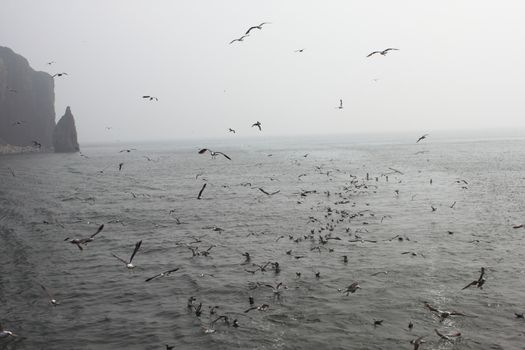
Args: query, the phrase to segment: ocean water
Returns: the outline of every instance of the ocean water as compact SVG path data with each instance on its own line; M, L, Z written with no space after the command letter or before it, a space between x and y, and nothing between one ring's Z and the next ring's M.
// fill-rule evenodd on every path
M83 146L83 154L29 154L0 156L0 323L20 336L0 340L0 349L165 349L167 344L183 349L414 349L410 341L424 335L426 342L419 349L525 349L525 322L513 314L525 311L524 228L512 228L525 222L525 140L473 140L405 142L351 142L345 138L296 140L274 139L256 143L215 141L114 146ZM91 236L102 223L106 228L82 251L63 239ZM467 315L442 319L423 306L425 301L442 310L455 310ZM143 244L132 262L137 266L130 271L112 253L127 259L140 239ZM228 154L233 160L196 154L204 146ZM486 268L484 288L462 288L478 277L481 266ZM462 337L449 341L438 338L433 329L448 333L460 330ZM175 267L181 268L169 276L145 282L146 278ZM186 304L192 295L202 306L200 317ZM256 305L268 304L267 311L249 310L251 295ZM61 305L53 306L39 284L43 284ZM361 288L347 295L340 291L357 281ZM278 272L269 264L263 272L253 264L262 265L279 262ZM269 286L283 282L277 295ZM208 183L199 201L196 196L204 183ZM224 314L230 325L222 320L211 322ZM279 193L269 196L257 188ZM248 252L252 260L247 263L243 253ZM125 148L137 148L129 152L118 152ZM373 326L374 320L383 320L381 325Z

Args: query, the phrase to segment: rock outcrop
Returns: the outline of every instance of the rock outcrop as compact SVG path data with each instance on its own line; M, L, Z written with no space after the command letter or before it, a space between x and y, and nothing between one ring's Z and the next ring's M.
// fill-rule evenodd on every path
M53 137L53 144L55 152L79 152L79 145L77 139L77 135L74 118L72 114L69 106L68 106L64 115L59 121L56 126L54 130Z
M0 46L0 139L7 144L18 146L30 146L34 140L38 142L47 149L52 146L53 131L55 127L54 94L54 80L48 73L35 71L30 67L28 61L8 48Z

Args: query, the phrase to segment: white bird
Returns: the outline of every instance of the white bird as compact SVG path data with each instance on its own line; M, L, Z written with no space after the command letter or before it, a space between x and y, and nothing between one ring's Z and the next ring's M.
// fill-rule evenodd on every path
M50 293L46 288L44 285L40 284L41 288L42 288L49 298L50 303L54 306L56 306L60 304Z
M123 259L112 253L113 256L125 264L128 269L131 269L135 267L132 263L132 261L135 255L139 249L142 243L142 239L135 244L135 247L133 252L129 260L130 261L127 261Z
M68 241L71 243L76 245L79 249L79 250L83 250L82 246L80 245L86 245L94 240L94 237L104 229L104 224L103 224L101 225L100 225L96 232L89 237L85 238L75 239L71 239L70 241L69 237L65 239L64 240L64 241Z
M11 336L12 337L17 337L17 335L11 331L7 330L4 329L0 323L0 338L6 338Z

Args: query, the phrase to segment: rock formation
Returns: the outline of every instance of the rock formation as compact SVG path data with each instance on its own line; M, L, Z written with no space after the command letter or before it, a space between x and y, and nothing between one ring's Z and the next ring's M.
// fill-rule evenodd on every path
M28 61L8 48L0 46L0 138L4 143L19 146L30 146L34 140L40 143L46 148L52 146L52 137L55 124L54 97L54 80L48 73L34 71L29 65Z
M59 121L56 126L54 130L53 137L53 144L55 152L75 152L79 151L79 145L77 139L77 135L74 118L72 114L69 106L68 106L64 115Z

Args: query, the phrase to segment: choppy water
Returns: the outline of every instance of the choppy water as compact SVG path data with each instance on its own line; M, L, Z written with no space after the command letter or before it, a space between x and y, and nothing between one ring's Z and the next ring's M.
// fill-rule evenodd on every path
M84 147L85 159L77 154L29 154L0 157L0 323L21 336L15 339L0 339L0 349L165 349L165 344L175 345L175 349L413 349L410 340L427 334L423 349L524 349L525 321L514 316L514 312L525 312L524 229L512 229L513 225L524 223L525 140L405 144L352 144L317 139L298 143L275 141L256 144L206 144L226 153L234 160L197 154L199 145L144 145L129 153L119 153L116 147ZM67 237L88 237L102 223L106 227L83 252L63 240ZM442 322L435 314L423 307L423 300L441 309L462 311L472 317L451 317ZM128 257L137 240L144 240L131 272L110 254ZM481 266L488 268L484 289L460 289L478 277ZM454 342L439 340L433 328L445 331L460 330L463 336ZM215 333L203 332L219 314L238 320L238 329L219 321L214 324ZM205 250L212 246L209 256L193 256L187 245L196 238L202 242L191 244ZM181 268L171 276L145 283L146 278L173 267ZM266 272L246 272L265 262L280 262L279 274L268 265ZM257 282L286 285L279 298L265 285L253 289ZM256 304L270 304L269 310L245 312L251 294ZM348 297L337 291L357 280L362 288ZM54 308L38 285L42 282L62 304ZM200 318L186 304L191 295L203 306ZM319 244L319 234L340 238ZM201 200L195 199L204 181L208 183ZM372 242L349 242L357 235ZM256 188L281 192L267 196ZM250 252L251 262L246 264L242 252ZM399 234L410 239L386 241ZM374 328L372 322L382 318L383 324ZM210 306L218 306L215 315L210 315ZM415 329L406 329L411 320ZM418 252L417 257L402 252ZM393 174L389 167L403 172Z

